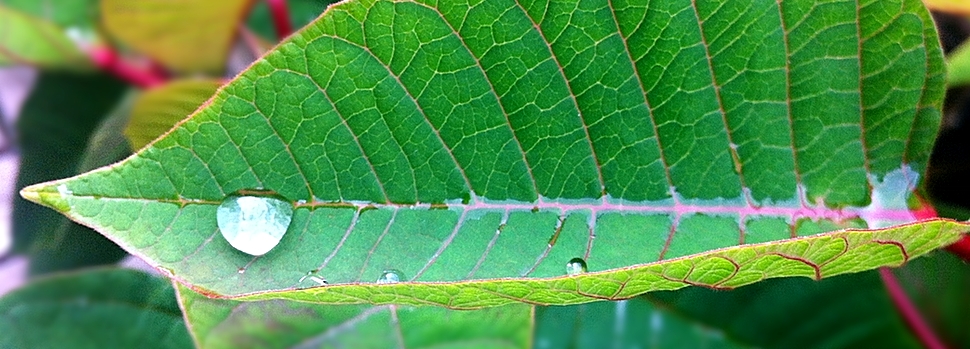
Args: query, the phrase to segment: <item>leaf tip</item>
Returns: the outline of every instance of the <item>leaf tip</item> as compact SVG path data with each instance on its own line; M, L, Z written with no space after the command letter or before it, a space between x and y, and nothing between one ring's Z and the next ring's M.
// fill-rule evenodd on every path
M41 183L25 187L20 192L21 197L29 201L45 206L49 207L63 213L70 210L70 206L66 199L65 195L70 193L63 184L55 186L50 183Z

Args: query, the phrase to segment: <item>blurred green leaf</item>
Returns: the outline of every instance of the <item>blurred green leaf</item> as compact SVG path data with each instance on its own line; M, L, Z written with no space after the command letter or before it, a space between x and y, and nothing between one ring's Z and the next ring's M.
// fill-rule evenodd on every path
M105 30L116 39L136 50L156 60L168 68L181 73L222 73L232 40L250 5L253 0L200 1L192 0L101 0L101 15Z
M120 348L188 348L192 345L190 336L185 328L173 289L167 280L136 271L120 269L102 269L54 276L37 280L0 298L0 348L93 348L101 349Z
M726 336L758 347L771 348L915 348L921 347L900 319L875 271L814 281L798 278L776 279L729 291L721 291L699 288L691 288L674 291L652 293L646 296L662 307L723 332Z
M126 91L127 86L114 78L103 74L83 74L46 72L41 74L22 108L17 126L22 157L17 182L17 189L38 181L71 176L118 159L127 152L128 147L91 137L97 134L97 128L110 114ZM17 197L14 202L14 252L32 256L31 267L35 273L115 262L124 255L124 251L98 233Z
M65 30L50 22L10 8L0 3L0 66L19 64L34 66L47 69L60 68L75 70L81 70L92 67L88 58L78 46L67 34Z
M567 348L743 348L748 346L733 342L717 330L670 313L641 298L616 302L597 302L571 306L536 307L534 312L531 305L517 304L478 310L450 310L432 307L349 305L321 305L279 300L243 302L207 298L179 285L180 300L194 336L200 348L383 348L397 347L416 348L533 348L542 349Z
M179 297L193 336L199 347L204 349L225 348L395 348L528 348L530 339L532 306L520 304L474 311L457 311L434 307L416 307L355 305L319 305L280 300L250 302L210 299L179 285Z
M40 239L35 240L29 252L31 258L30 271L34 275L63 270L69 270L86 266L112 263L121 259L127 253L87 227L59 217L59 224L55 231L46 234ZM120 161L131 154L131 148L122 133L130 112L134 93L129 93L99 126L92 133L78 167L77 173L88 171Z
M194 111L215 92L222 82L218 80L194 80L175 80L143 92L138 98L133 107L130 118L124 132L133 149L140 149L170 129L179 121L185 118Z
M938 123L944 72L931 18L918 1L834 1L814 6L766 1L755 7L738 2L685 1L649 6L644 2L575 1L545 5L500 0L475 6L450 3L350 1L339 4L252 65L176 129L117 166L26 189L23 194L88 224L190 285L213 294L257 298L283 297L321 303L369 302L480 308L518 301L557 305L629 297L646 292L695 285L729 288L780 276L822 277L898 264L961 238L967 223L935 220L875 230L837 231L849 227L874 228L913 221L906 199L919 182ZM287 236L272 253L256 258L233 249L219 235L215 211L226 195L251 188L274 191L293 203L295 213ZM385 269L400 269L407 283L374 285ZM590 273L566 277L566 261L585 257ZM311 272L330 282L325 288L304 281Z
M951 87L955 87L970 84L970 44L965 42L948 55L947 60L947 65L948 69L947 76L947 84Z
M613 302L596 302L579 305L536 307L534 349L585 348L594 349L603 348L628 349L639 348L752 348L757 347L738 342L732 338L728 338L718 329L709 327L656 306L641 297L629 300Z
M0 4L36 17L45 19L65 29L70 28L74 28L86 30L93 30L96 26L98 22L98 4L99 0L0 0Z
M970 326L970 291L970 265L953 254L940 252L915 260L893 271L923 315L943 341L953 348L970 348L970 334L967 330Z

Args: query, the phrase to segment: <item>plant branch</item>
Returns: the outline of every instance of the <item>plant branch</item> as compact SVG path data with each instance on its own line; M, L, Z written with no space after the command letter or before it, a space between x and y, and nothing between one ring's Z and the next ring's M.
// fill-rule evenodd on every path
M112 49L108 47L99 47L91 50L90 53L92 60L99 68L112 74L127 82L142 88L147 88L159 85L163 83L167 80L157 69L147 69L134 66L120 58L117 53Z
M893 273L891 269L883 267L879 269L879 273L885 287L893 303L903 319L916 337L926 348L933 349L943 349L947 348L930 327L923 318L919 311L911 301Z
M281 40L291 34L293 30L287 6L286 0L266 0L278 38Z

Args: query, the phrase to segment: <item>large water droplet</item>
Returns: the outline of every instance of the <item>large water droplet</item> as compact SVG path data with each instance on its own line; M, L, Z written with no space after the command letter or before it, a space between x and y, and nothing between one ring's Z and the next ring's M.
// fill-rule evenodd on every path
M581 258L573 258L567 262L566 267L566 271L567 275L573 276L574 275L578 275L587 272L587 265L585 261Z
M266 254L279 243L286 231L292 219L293 213L293 208L291 204L273 195L257 195L248 191L240 192L226 197L217 209L217 223L223 236L234 248L251 255L258 256Z
M400 282L403 278L403 273L397 270L393 269L389 269L383 271L382 275L377 279L376 284L388 284Z

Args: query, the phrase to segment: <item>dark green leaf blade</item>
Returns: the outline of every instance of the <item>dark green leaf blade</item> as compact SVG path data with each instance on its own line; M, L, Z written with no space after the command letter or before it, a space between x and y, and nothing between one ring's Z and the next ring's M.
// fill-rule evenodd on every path
M9 348L185 348L191 347L191 340L184 326L173 289L166 280L137 271L120 269L101 269L40 279L0 298L0 347Z
M970 265L953 254L947 253L937 253L914 261L901 268L894 269L894 273L898 276L900 282L905 288L913 301L919 308L923 316L932 327L943 342L953 348L970 346L970 334L962 329L970 327L970 318L964 315L970 311L970 296L965 291L970 285Z
M109 117L126 90L125 84L105 74L82 74L62 72L50 72L41 74L21 111L17 126L22 157L16 188L22 188L31 183L70 176L117 161L130 153L127 145L94 141L99 126ZM14 201L14 252L31 256L33 273L39 273L115 262L124 256L124 251L91 229L73 222L55 213L18 198ZM127 116L125 111L119 111L115 118Z
M428 307L400 307L357 305L322 305L273 300L245 302L207 298L179 285L180 300L199 348L310 348L329 347L384 348L396 347L415 348L622 348L650 347L657 348L708 347L741 348L750 346L736 342L714 329L656 306L643 298L614 302L597 302L572 306L536 307L520 304L478 310L460 311ZM400 325L400 340L396 332L396 324Z
M696 288L653 293L646 296L658 306L720 331L729 337L758 347L771 348L809 347L820 348L855 348L868 347L891 348L920 348L920 344L906 327L889 298L876 271L836 277L817 282L793 278L771 280L737 290L719 291Z
M573 1L552 3L497 1L480 4L366 1L340 3L258 61L171 132L125 162L72 179L30 187L23 194L88 224L201 292L251 299L281 297L321 303L399 303L481 307L516 301L559 304L632 297L640 293L695 284L728 288L779 276L823 277L900 263L961 238L968 225L941 219L892 227L913 220L908 199L918 182L928 151L925 134L937 130L942 66L931 21L917 1L897 0L893 5L832 1L820 4L765 1L752 6L714 1L677 1L649 7L645 2ZM219 236L214 209L226 195L242 189L272 190L295 204L289 232L274 250L258 259L234 250ZM585 258L591 274L564 278L566 261ZM410 283L372 285L386 269L399 269ZM329 284L325 287L308 279L312 273ZM880 66L904 73L887 76Z
M595 302L580 305L537 307L535 318L535 336L533 348L553 349L568 348L737 348L752 348L757 347L728 337L721 331L652 304L642 297L616 302Z

